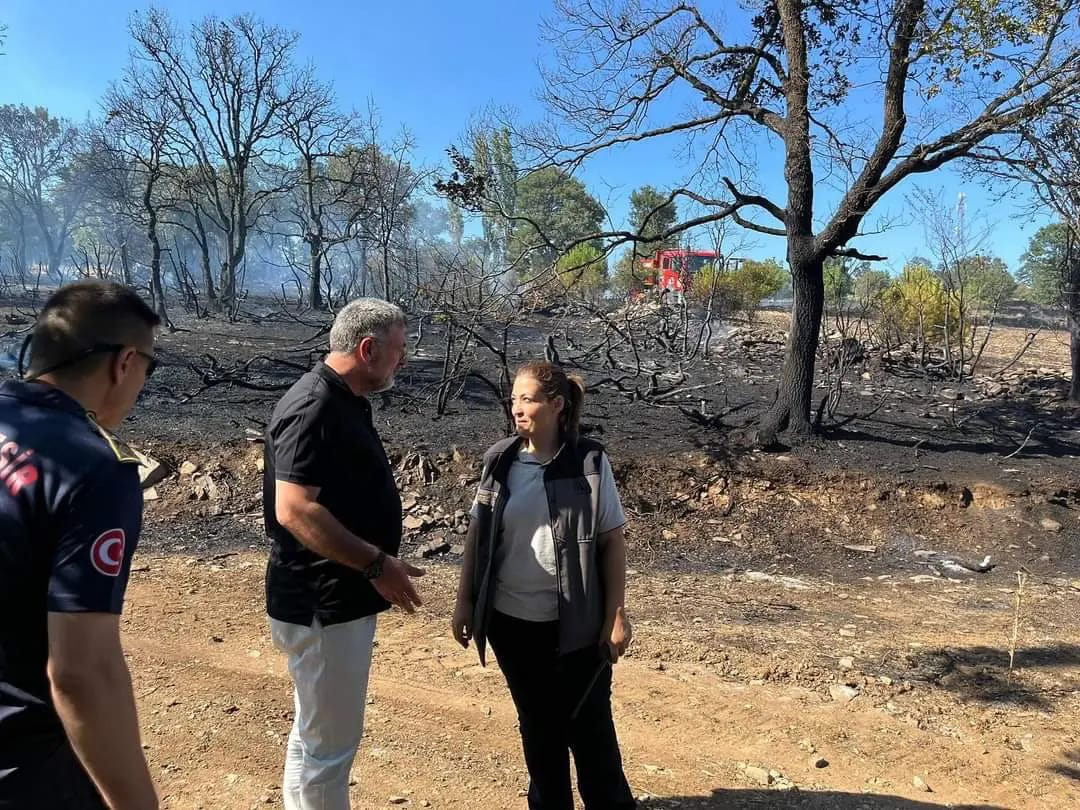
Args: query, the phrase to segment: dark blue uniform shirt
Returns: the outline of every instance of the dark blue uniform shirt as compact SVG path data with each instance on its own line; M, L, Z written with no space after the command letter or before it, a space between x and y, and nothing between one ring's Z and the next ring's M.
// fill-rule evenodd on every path
M137 462L128 449L96 425L76 401L58 389L41 383L7 382L0 386L0 801L5 796L5 782L12 787L69 743L52 701L46 672L48 653L47 614L77 612L120 613L133 554L141 530L142 498Z

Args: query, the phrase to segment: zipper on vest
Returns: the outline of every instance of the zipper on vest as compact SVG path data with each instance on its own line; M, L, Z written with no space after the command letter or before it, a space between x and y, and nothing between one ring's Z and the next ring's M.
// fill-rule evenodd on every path
M556 571L556 608L558 625L557 629L555 653L558 658L560 654L561 628L561 603L563 591L563 576L561 564L561 557L562 549L565 545L565 539L560 540L557 534L559 528L558 515L554 498L547 486L548 482L545 471L543 481L549 509L549 517L551 524L555 555L554 555Z

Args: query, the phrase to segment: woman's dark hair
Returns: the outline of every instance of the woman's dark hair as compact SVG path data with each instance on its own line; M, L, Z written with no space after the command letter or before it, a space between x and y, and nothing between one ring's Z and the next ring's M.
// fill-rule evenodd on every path
M578 440L585 387L584 380L577 374L568 374L559 366L546 361L533 361L520 366L516 372L517 376L525 375L535 379L540 385L545 397L551 399L562 397L565 403L559 417L560 437L563 441L574 443Z

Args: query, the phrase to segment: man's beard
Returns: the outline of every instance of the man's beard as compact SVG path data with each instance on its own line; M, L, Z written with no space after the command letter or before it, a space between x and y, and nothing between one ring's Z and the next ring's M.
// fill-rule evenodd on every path
M396 374L391 374L389 378L381 385L373 389L372 393L376 394L380 393L384 393L390 390L394 387L396 380Z

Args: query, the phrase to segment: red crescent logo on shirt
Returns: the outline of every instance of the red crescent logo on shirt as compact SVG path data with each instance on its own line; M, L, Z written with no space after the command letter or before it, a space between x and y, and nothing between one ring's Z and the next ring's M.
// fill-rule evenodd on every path
M101 534L93 543L91 549L91 560L94 568L100 573L107 576L116 577L120 572L124 558L125 536L124 530L118 528L109 530Z

